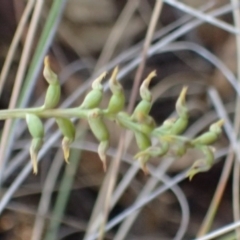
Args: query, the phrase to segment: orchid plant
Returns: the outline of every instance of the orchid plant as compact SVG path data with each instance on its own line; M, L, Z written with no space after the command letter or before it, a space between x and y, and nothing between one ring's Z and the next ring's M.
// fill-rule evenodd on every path
M38 153L43 144L44 134L44 127L41 118L54 118L63 136L62 147L65 160L68 164L70 149L70 144L75 140L75 127L70 119L74 117L79 118L86 119L93 134L99 142L98 153L103 164L103 168L106 172L107 167L106 162L106 153L109 146L109 131L105 123L105 119L113 121L120 126L133 132L139 149L139 152L133 157L138 160L143 171L147 174L147 169L146 165L151 157L162 157L168 154L172 154L180 157L184 155L188 149L192 148L199 149L204 155L203 159L196 160L186 175L191 179L196 173L208 171L214 163L214 149L211 145L217 141L222 131L223 119L212 124L207 132L194 139L190 139L181 135L187 127L189 116L186 101L187 86L183 88L176 103L176 111L179 116L175 119L166 119L161 126L157 127L153 118L149 115L152 105L152 96L149 87L150 82L156 75L155 71L151 72L143 82L140 88L141 101L137 104L131 116L124 111L125 99L123 88L117 79L118 67L113 70L109 84L112 95L106 109L98 108L103 96L103 90L102 81L106 75L106 72L102 73L92 84L92 90L88 93L80 106L66 109L60 109L56 108L60 100L61 90L58 78L51 68L49 57L45 57L44 66L43 74L49 85L46 94L44 103L41 107L7 110L0 110L0 119L3 120L10 118L21 118L26 119L27 125L32 138L30 149L30 153L34 174L38 173L37 162ZM151 141L152 137L158 138L159 146L152 146Z

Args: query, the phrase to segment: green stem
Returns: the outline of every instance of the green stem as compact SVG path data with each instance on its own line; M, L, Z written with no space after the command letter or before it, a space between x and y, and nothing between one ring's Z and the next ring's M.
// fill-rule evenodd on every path
M81 109L79 107L66 109L44 109L43 107L39 107L37 108L25 108L1 110L0 113L0 120L12 119L19 118L25 118L28 113L34 114L40 118L55 118L59 117L66 118L74 118L74 117L83 119L87 119L88 113L91 110ZM151 133L152 129L152 128L147 125L137 123L133 122L125 116L126 115L122 116L120 114L108 116L103 110L102 112L104 116L104 117L110 120L117 120L120 124L122 126L128 129L146 134L147 134Z
M41 107L37 108L33 108L15 109L1 110L0 113L0 120L4 120L12 118L12 119L17 118L25 118L28 113L34 114L41 118L48 118L63 117L70 118L74 117L86 119L88 110L78 109L80 108L60 109L45 109Z

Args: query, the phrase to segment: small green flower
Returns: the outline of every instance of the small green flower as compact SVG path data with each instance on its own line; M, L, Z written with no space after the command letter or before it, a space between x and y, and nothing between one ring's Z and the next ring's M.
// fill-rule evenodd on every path
M187 87L184 87L181 92L176 104L176 110L179 116L179 117L176 121L171 128L171 134L178 135L182 133L187 128L188 124L188 109L186 103L186 99Z
M104 78L105 77L107 73L105 72L101 74L97 79L93 81L92 85L92 89L86 96L83 102L80 106L79 108L84 109L92 109L98 107L102 99L103 95L103 87L101 83Z
M142 99L136 107L131 117L132 119L133 120L139 122L144 122L147 116L148 116L152 106L152 96L150 90L148 89L149 87L150 82L152 79L152 78L156 76L156 71L152 71L148 76L143 82L140 88L140 95Z
M141 167L145 174L149 173L148 172L146 165L150 157L159 157L163 156L168 153L169 148L169 144L166 142L164 142L161 147L155 147L151 146L142 151L141 151L134 156L134 159L138 159L138 160L140 163Z
M113 95L112 96L109 102L107 110L107 113L114 114L115 114L123 110L125 103L125 96L121 84L117 81L118 67L116 67L113 72L109 82L111 91Z
M26 120L28 128L29 131L32 137L33 137L30 148L30 155L33 167L33 170L34 174L37 174L38 169L37 168L37 159L38 153L43 144L44 132L44 128L42 122L39 117L33 114L26 114Z
M187 178L188 176L191 181L193 177L193 176L200 172L205 172L209 170L212 166L214 162L214 148L207 146L199 146L196 148L199 148L203 153L205 157L206 158L200 159L198 160L194 162L194 163L190 169L187 173Z
M61 94L61 88L57 75L51 70L49 57L47 56L44 61L44 69L43 74L46 80L49 84L46 94L44 103L43 108L46 109L51 109L56 107L59 102Z
M134 132L136 141L139 149L142 151L146 150L147 149L151 146L151 141L149 137L146 134L136 131ZM138 156L137 158L140 164L141 168L144 172L146 174L148 173L148 169L147 169L146 165L150 157L151 156L145 155L141 155L143 156Z
M208 132L205 133L190 142L194 145L210 145L212 144L218 139L222 132L222 127L224 123L224 120L219 120L219 121L211 125Z
M103 167L105 171L106 169L106 152L109 145L109 133L107 128L103 120L103 118L102 113L100 109L95 108L88 112L88 121L90 128L92 131L94 135L100 143L98 150L99 156L102 162L103 162Z
M69 119L65 118L56 118L56 123L57 121L58 126L64 137L62 141L62 147L64 155L64 158L67 163L70 163L68 162L70 150L69 148L71 143L74 141L75 137L75 128L73 124Z

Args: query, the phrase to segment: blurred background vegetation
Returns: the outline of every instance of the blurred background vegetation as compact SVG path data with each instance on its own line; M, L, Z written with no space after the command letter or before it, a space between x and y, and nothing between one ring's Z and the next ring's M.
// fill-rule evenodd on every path
M28 151L30 137L23 120L1 122L0 167L1 189L0 214L0 240L43 239L49 240L56 239L68 240L83 239L146 240L191 239L205 235L210 230L219 229L227 224L239 221L239 182L240 172L237 136L239 131L239 103L240 89L238 81L240 72L240 19L239 0L164 0L35 0L1 0L0 15L0 105L1 109L40 106L43 102L43 98L47 85L42 76L43 59L46 54L50 55L52 67L59 76L62 86L61 107L79 106L94 77L106 70L110 72L117 64L120 68L119 79L124 87L127 101L126 110L131 102L131 96L135 94L134 80L138 71L142 81L153 69L157 70L157 76L151 84L154 102L151 114L159 126L167 117L175 115L175 103L183 85L189 85L187 100L190 113L190 125L185 135L193 137L207 130L210 124L220 118L224 118L226 122L224 133L216 145L216 163L209 172L197 175L191 182L185 178L185 171L200 156L198 151L191 151L179 159L168 157L152 159L149 163L150 174L145 176L132 157L137 151L134 139L128 132L124 141L126 146L121 148L121 129L109 122L107 123L111 134L111 147L108 160L109 170L104 174L97 152L97 143L84 121L74 120L78 130L78 137L72 147L70 165L65 165L60 147L61 143L60 135L52 120L46 120L45 125L46 133L44 146L40 154L39 175L32 175ZM113 222L119 217L123 217L122 222L115 225L99 238L93 235L104 229L104 222ZM238 231L234 231L226 237L220 236L213 239L240 239ZM144 201L145 205L134 218L134 207L138 201ZM102 106L106 106L111 95L106 86L106 90ZM144 67L139 70L138 65L144 62L143 52L148 52ZM151 42L150 46L146 46L146 35L148 31ZM150 201L149 197L155 191L160 191ZM120 149L123 153L120 158L121 162L117 165ZM140 99L138 94L134 102L135 106ZM130 215L124 216L125 210L129 210ZM154 28L153 17L157 21ZM204 221L207 211L209 215Z

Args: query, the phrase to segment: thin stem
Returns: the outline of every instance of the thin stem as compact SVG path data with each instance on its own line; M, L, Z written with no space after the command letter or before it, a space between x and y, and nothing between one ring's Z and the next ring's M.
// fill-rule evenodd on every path
M239 195L239 186L240 170L240 166L239 159L235 159L235 162L233 172L233 217L235 222L239 221L240 217L240 213L239 212L240 208L239 201L240 200ZM240 114L239 110L240 102L240 97L238 96L237 98L235 115L234 122L234 129L237 135L239 134L240 126ZM236 34L236 49L237 55L236 53L237 67L237 78L239 81L240 73L240 36ZM240 22L240 13L239 9L234 9L233 7L233 13L234 23L236 28L239 29L240 25L239 20ZM236 238L239 239L240 235L240 230L238 227L236 230ZM231 0L232 6L233 6L239 2L235 0Z
M17 109L1 110L0 113L0 120L12 119L19 118L25 118L26 116L26 114L34 114L41 118L52 118L61 117L72 118L74 117L86 119L88 110L83 110L78 108L62 109L44 109L41 107L38 108L33 108Z
M0 74L0 95L1 95L4 84L10 69L13 58L19 43L21 38L22 33L24 29L30 14L31 14L33 7L35 3L35 0L31 0L27 2L26 8L25 8L20 21L18 25L17 29L15 33L9 49L8 52L7 56Z
M38 207L37 214L35 220L33 231L32 235L31 240L40 240L42 237L42 233L44 229L46 215L47 215L51 201L53 190L55 186L60 171L63 164L62 157L62 151L59 149L58 153L56 154L54 159L48 172L44 185L42 192L40 201Z
M231 150L231 154L229 154L225 162L221 176L212 200L207 213L200 228L198 234L197 232L197 237L200 237L205 235L210 229L212 225L213 221L215 217L219 206L222 199L223 194L225 190L226 185L229 178L230 172L231 174L231 170L233 163L233 156L234 154Z
M224 21L217 19L210 15L202 12L191 7L185 4L175 0L164 0L164 2L179 9L180 10L191 15L204 21L205 22L207 22L228 32L238 35L239 33L239 32L238 28L235 27L230 24L224 22Z
M120 140L117 151L116 156L112 165L111 166L110 177L111 177L109 182L106 194L105 202L103 208L103 218L101 223L100 228L99 240L103 240L105 235L105 227L108 219L108 215L111 208L110 203L111 205L111 202L112 194L116 184L118 172L124 149L125 136L125 132L122 132L121 137L120 135Z
M53 211L53 217L50 222L46 235L44 238L46 240L53 240L58 239L57 234L58 236L58 229L61 221L64 215L64 214L67 204L71 190L75 175L77 171L78 167L77 167L81 159L79 155L80 152L77 150L73 151L72 150L71 161L72 159L71 164L68 164L65 170L64 175L61 181L60 187L58 195Z
M125 6L117 20L110 33L99 58L97 63L95 67L95 70L99 70L98 69L103 67L111 58L116 48L120 41L122 36L124 36L124 30L126 29L127 25L138 7L139 3L139 0L134 0L136 1L127 1Z

